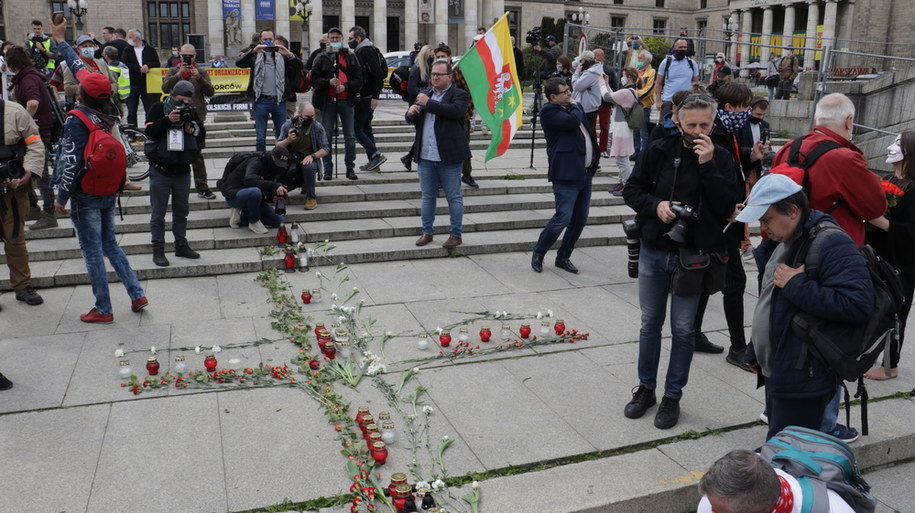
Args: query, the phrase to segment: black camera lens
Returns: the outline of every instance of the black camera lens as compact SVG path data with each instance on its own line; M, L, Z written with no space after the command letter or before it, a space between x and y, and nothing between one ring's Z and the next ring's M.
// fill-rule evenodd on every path
M275 202L275 213L278 215L286 215L286 201L287 200L285 196L277 196Z
M636 221L632 219L623 222L623 227L626 239L628 254L628 263L627 265L629 278L638 278L638 272L640 252L640 245L641 231Z

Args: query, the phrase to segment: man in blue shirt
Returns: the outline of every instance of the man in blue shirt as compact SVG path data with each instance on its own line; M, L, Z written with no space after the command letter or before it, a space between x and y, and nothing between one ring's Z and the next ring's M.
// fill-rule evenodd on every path
M690 89L693 83L699 83L699 68L697 63L687 56L688 44L685 39L677 39L674 44L673 55L666 58L660 65L657 71L656 85L657 99L656 106L660 111L660 119L664 119L665 115L671 111L672 96L677 92Z

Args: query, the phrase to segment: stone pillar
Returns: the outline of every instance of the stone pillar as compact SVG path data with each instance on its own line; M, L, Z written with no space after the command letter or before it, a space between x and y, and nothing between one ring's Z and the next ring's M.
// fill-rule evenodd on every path
M275 35L281 35L287 38L290 42L296 39L290 32L291 25L290 25L288 0L276 0L274 5L275 9ZM298 32L300 26L295 28Z
M465 53L464 49L469 48L471 42L476 34L476 27L481 24L478 18L478 4L477 0L469 0L464 3L464 17L465 21L464 28L464 41L457 40L452 50L454 54L461 54Z
M504 0L491 0L491 14L490 18L486 22L487 28L491 27L494 23L496 21L504 15L505 11Z
M739 67L743 67L749 64L750 50L750 44L749 46L752 28L752 9L746 9L741 14L741 24L740 28L741 34L740 61L738 64ZM744 69L740 71L740 76L744 77L748 76L748 71Z
M771 36L773 21L773 15L771 6L764 6L763 10L762 33L761 37L760 58L761 62L768 62L768 56L771 51L770 45L771 41Z
M435 49L439 42L452 43L448 41L448 4L447 0L436 0L434 7L434 32L435 36L433 40L426 42Z
M312 13L308 22L308 47L309 51L313 51L319 47L319 39L323 33L323 2L319 1L311 1ZM307 56L303 56L307 61ZM303 40L303 46L306 44Z
M405 0L404 23L404 38L403 49L408 50L412 50L414 42L419 40L418 31L418 0Z
M383 53L387 53L387 4L385 0L375 0L373 7L373 19L370 38L376 47Z
M343 33L343 41L344 45L346 47L348 30L355 25L355 0L342 0L341 5L340 28Z
M823 47L835 47L837 9L837 2L834 0L826 0L824 15L823 43Z
M814 0L808 3L808 13L805 38L805 46L808 48L813 48L816 46L817 26L819 15L819 0ZM812 70L816 69L815 50L805 50L804 67L805 70Z
M212 1L207 3L208 37L209 49L210 55L226 55L225 26L225 22L223 16L223 6L221 1Z
M793 35L795 28L795 8L793 4L787 4L785 7L783 34L783 46L788 47L794 47L793 42Z
M246 47L252 40L252 35L256 33L255 14L255 0L241 0L241 20L242 32L241 36L242 42L242 47ZM231 57L235 56L226 56Z

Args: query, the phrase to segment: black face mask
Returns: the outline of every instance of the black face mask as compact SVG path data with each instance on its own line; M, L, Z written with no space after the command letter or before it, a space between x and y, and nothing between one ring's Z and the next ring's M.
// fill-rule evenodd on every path
M753 124L758 124L762 121L764 121L762 119L754 117L755 116L750 116L748 119L749 122Z
M300 122L303 127L306 127L310 126L313 121L313 117L300 117Z
M674 57L678 60L682 60L685 58L686 54L686 50L681 49L677 49L675 50L674 51Z
M356 49L359 43L357 41L353 40L354 41L349 41L349 43L348 44L351 49L354 50Z
M700 139L697 136L683 132L681 136L682 142L684 147L692 149L694 147L696 139Z

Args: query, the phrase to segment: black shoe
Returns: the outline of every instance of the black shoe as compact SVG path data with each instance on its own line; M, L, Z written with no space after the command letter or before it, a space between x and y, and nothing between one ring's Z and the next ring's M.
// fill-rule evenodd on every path
M30 286L28 286L22 290L16 291L15 296L18 301L22 301L31 306L39 305L43 303L43 298Z
M326 170L323 175L323 180L325 181L329 181L333 179L333 172L328 170Z
M358 180L358 178L353 168L348 168L346 172L346 178L350 180Z
M169 266L170 264L168 260L165 255L164 251L160 250L153 252L153 261L155 265L163 267Z
M726 357L726 361L731 364L736 366L748 372L753 372L749 365L744 361L744 357L746 349L738 350L737 351L730 349Z
M176 246L175 252L175 256L180 257L192 259L197 259L200 257L199 253L193 250L187 245Z
M679 400L664 396L661 401L660 405L655 417L654 424L657 429L668 429L675 426L678 422L680 411Z
M719 354L723 352L724 348L711 342L704 333L700 333L695 339L694 353L702 353Z
M463 175L461 179L462 182L470 187L475 189L479 188L479 186L476 181L472 178L472 176L467 175Z
M634 154L629 156L629 160L632 162L635 162L637 158L636 154Z
M400 160L402 164L403 164L407 171L411 171L412 169L412 163L410 157L406 155L402 157L401 156Z
M216 199L215 195L212 191L208 190L205 190L198 192L198 197L202 198L203 199L211 200Z
M536 252L532 252L531 266L534 271L538 273L541 273L543 269L543 264L544 254L540 254Z
M648 409L656 404L656 398L655 391L648 389L640 385L633 390L633 398L625 407L624 414L627 418L634 419L642 417Z
M579 271L575 265L571 261L567 259L556 259L555 263L556 267L563 269L570 273L577 274Z
M4 391L13 388L13 383L1 373L0 374L0 391Z
M372 171L376 170L383 164L388 160L382 153L378 153L367 163L364 170L368 171Z

